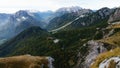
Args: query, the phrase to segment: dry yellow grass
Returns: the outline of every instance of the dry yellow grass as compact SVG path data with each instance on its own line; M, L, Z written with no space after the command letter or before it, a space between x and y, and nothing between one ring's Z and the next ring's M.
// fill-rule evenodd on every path
M16 56L12 57L0 58L0 68L41 68L44 63L45 68L49 68L47 67L48 61L46 58L46 57L32 56L28 55L24 55L22 56Z
M105 43L116 46L120 46L120 32L117 32L117 33L110 37L99 40L97 41Z
M116 46L119 46L120 42L119 44L120 40L120 37L113 37L115 38L110 37L105 39L99 40L99 41L104 43Z
M113 60L111 60L108 66L108 68L116 68L116 62Z
M103 53L99 55L98 56L95 61L90 67L91 68L99 68L99 64L106 59L109 58L116 56L120 56L120 47L119 49L120 45L120 32L118 32L113 35L109 37L99 40L96 41L101 42L112 45L113 46L118 47L110 51ZM120 28L120 24L115 25L117 24L113 25L112 25L110 29L116 28ZM115 67L113 65L108 67L111 68L113 67L111 66Z
M120 48L115 48L117 49L114 49L111 51L103 53L98 56L95 61L90 67L91 68L98 68L100 63L106 59L114 56L120 56Z
M106 28L109 29L113 29L120 28L120 21L112 23Z
M120 24L113 24L109 25L106 29L113 29L120 28Z

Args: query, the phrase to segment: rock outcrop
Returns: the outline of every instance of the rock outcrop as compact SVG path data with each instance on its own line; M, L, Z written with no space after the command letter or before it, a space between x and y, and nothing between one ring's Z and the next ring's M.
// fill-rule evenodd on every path
M90 66L94 61L99 54L102 53L108 50L103 46L104 44L100 42L97 42L93 40L88 41L86 44L84 44L84 46L88 46L88 51L86 55L84 55L84 57L81 58L80 56L78 61L78 63L75 68L89 68ZM82 60L84 60L84 62ZM83 56L83 55L82 56Z
M120 8L117 8L115 11L110 17L108 21L110 23L117 22L115 21L120 21Z

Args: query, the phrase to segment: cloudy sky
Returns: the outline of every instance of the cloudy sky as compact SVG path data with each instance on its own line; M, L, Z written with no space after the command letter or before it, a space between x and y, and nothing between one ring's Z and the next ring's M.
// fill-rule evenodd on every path
M50 10L54 11L58 9L59 8L63 7L78 6L85 8L94 9L94 10L97 9L104 7L108 7L112 8L115 7L119 7L120 5L120 0L0 0L0 12L5 13L13 13L19 10L34 10L45 11Z

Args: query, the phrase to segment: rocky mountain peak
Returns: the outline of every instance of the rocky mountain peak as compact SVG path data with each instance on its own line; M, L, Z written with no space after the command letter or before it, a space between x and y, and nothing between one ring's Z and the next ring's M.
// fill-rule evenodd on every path
M67 13L74 13L80 15L86 13L92 13L93 11L89 9L85 9L77 6L74 6L70 7L64 7L59 9L54 13L58 16L59 16L63 15Z
M77 6L73 6L71 7L64 7L57 10L56 12L69 12L69 13L73 12L77 12L83 8Z
M101 8L101 9L97 11L99 15L103 18L109 16L113 11L114 10L106 7L103 8Z
M21 10L15 13L16 18L18 16L27 16L28 14L28 12L24 10Z
M117 22L115 21L120 21L120 8L117 8L114 12L110 17L108 21L110 23Z

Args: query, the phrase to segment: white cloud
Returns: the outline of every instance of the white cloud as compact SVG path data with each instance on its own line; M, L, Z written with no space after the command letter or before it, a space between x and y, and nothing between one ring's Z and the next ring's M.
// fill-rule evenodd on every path
M61 7L65 7L66 5L66 7L71 6L80 6L84 8L98 9L104 7L115 7L120 5L119 2L120 4L120 0L1 0L0 3L0 12L10 12L8 13L14 12L18 10L33 9L42 11L53 10L53 11Z
M32 9L44 11L49 10L53 10L57 8L58 7L53 1L47 0L35 0L37 1L33 0L4 0L0 1L0 11L3 12L1 11L10 12L14 12L18 10L21 10Z

